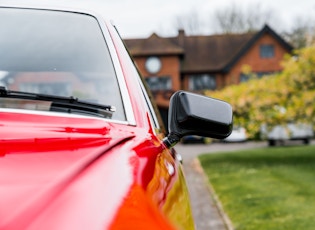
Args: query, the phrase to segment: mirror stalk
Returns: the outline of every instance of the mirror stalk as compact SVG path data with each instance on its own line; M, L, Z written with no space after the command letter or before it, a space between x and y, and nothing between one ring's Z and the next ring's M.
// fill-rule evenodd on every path
M171 148L177 144L179 142L181 138L177 135L173 133L170 133L168 136L163 139L163 143L169 148Z

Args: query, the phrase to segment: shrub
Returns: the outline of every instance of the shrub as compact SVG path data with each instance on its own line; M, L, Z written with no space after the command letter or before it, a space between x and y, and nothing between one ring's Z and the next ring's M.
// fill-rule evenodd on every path
M314 98L315 94L315 45L295 51L293 56L287 56L284 58L283 65L284 68L282 72L260 78L253 77L249 81L236 85L229 86L219 91L207 91L204 93L208 96L221 99L227 101L232 105L234 113L234 124L245 127L250 138L254 139L258 138L261 125L266 124L271 127L277 124L285 124L289 122L304 123L310 123L315 124L315 102Z

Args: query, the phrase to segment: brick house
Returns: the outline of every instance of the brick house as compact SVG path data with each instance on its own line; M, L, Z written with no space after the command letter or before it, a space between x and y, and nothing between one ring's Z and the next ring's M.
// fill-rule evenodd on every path
M158 106L165 121L167 116L167 110L170 96L174 91L182 89L190 91L201 92L204 90L211 90L220 89L231 84L237 84L248 79L248 77L243 71L244 65L251 69L251 71L259 76L271 74L282 70L281 61L284 55L292 51L292 47L266 24L260 31L252 33L240 34L232 34L201 36L186 36L184 31L181 29L176 37L161 37L154 33L150 37L143 39L126 39L124 40L140 71L146 80L156 100Z

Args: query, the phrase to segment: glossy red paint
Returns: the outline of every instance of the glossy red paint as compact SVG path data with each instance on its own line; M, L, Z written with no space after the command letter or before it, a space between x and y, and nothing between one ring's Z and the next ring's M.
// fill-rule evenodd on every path
M141 129L112 123L108 123L100 119L65 116L54 116L46 114L27 114L15 112L1 112L0 134L1 146L0 169L0 197L7 197L1 201L0 212L1 220L0 229L38 229L46 225L45 229L94 229L105 228L118 229L129 224L131 212L133 216L132 225L140 227L148 227L152 229L161 227L165 229L172 228L159 208L164 206L168 193L178 176L170 167L175 167L174 162L158 139Z

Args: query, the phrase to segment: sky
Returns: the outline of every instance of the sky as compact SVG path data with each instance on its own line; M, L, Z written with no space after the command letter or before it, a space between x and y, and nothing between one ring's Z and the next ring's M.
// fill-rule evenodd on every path
M66 0L58 0L61 2L65 2L79 8L89 8L101 14L107 19L112 20L118 28L123 38L144 38L148 37L154 32L161 36L177 36L177 29L175 25L176 18L182 15L187 14L193 11L198 13L202 19L208 25L215 12L226 8L233 4L239 8L245 10L249 8L258 7L264 11L270 11L274 17L271 27L278 32L283 32L277 30L290 30L299 17L303 20L311 20L315 25L315 0L309 0L256 0ZM215 28L211 25L204 29L203 34L212 34L217 32Z

